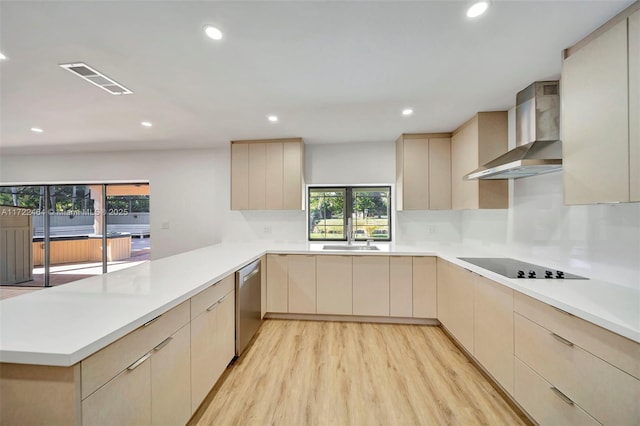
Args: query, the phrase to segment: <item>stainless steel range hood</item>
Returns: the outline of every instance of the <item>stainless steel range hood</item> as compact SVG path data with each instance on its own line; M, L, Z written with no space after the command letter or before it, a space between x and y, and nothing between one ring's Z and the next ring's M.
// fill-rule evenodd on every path
M516 143L517 147L511 150L470 173L464 176L464 180L485 179L506 179L526 177L561 170L562 166L562 147L559 135L560 101L559 96L559 81L541 81L532 84L517 94L516 104Z

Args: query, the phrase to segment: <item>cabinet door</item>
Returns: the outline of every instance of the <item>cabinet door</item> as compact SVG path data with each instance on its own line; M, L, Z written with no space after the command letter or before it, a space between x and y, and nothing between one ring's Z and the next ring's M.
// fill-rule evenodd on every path
M353 259L353 315L380 316L389 316L389 256L355 256Z
M479 190L478 181L464 181L463 176L478 167L478 119L476 115L472 121L467 124L457 133L452 138L451 154L452 180L452 209L478 209L478 204Z
M154 349L151 359L151 406L152 412L151 416L153 424L183 425L187 423L191 416L191 390L190 367L190 326L186 325L177 332L159 344Z
M413 265L412 257L405 256L391 256L390 261L390 316L395 317L412 317L413 313L412 297L413 277L412 271Z
M218 303L218 307L216 327L216 335L219 341L218 350L216 357L216 361L218 368L218 377L221 375L235 356L235 289L222 298Z
M437 286L436 257L413 257L413 284L412 289L413 293L412 297L413 303L413 316L420 318L437 318Z
M267 254L267 312L282 313L288 312L288 257L285 255Z
M513 290L507 287L480 276L475 275L474 288L474 356L494 378L509 394L513 395L514 355L514 331L513 308L514 302Z
M249 144L243 144L233 143L231 146L231 210L244 210L249 208Z
M316 257L317 297L317 313L322 314L334 314L351 315L353 312L352 299L352 260L351 256L328 255L320 255Z
M640 202L640 10L628 17L629 79L629 130L630 144L629 148L630 162L630 201Z
M562 124L564 194L565 204L589 204L601 202L623 202L629 200L629 143L627 21L622 21L580 49L564 60L562 74Z
M96 425L101 426L106 424L115 425L151 425L151 362L148 358L139 364L132 364L132 369L126 369L109 382L82 401L82 425L87 426Z
M283 209L283 146L282 142L270 142L265 144L266 158L266 209L277 210Z
M249 209L256 210L264 210L266 206L266 152L265 143L252 143L248 145L249 147L249 167L248 171L249 181Z
M429 140L426 138L413 139L408 137L404 137L403 146L403 206L404 210L429 210Z
M451 138L433 138L429 140L429 164L428 168L429 176L429 209L434 210L451 210Z
M288 312L297 313L316 314L316 257L312 255L292 255L287 257L288 263Z
M191 321L191 388L192 412L195 412L201 403L214 385L218 378L217 374L218 370L215 360L218 345L216 337L217 329L218 304L216 301L204 312Z
M293 142L283 142L283 208L287 210L302 210L303 170L303 144L298 140Z
M442 283L438 282L438 298L439 304L438 308L439 312L441 303L447 315L440 315L440 320L451 334L472 354L474 353L474 337L473 310L474 306L473 297L474 290L473 279L473 273L455 265L449 263L446 282Z

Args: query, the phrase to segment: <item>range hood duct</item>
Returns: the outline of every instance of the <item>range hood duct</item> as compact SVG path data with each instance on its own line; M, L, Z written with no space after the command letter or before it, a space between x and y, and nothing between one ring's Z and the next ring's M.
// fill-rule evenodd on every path
M559 89L559 81L541 81L532 84L517 94L516 101L516 148L513 149L464 176L464 180L487 179L507 179L527 177L562 170L562 146L559 136L560 106Z

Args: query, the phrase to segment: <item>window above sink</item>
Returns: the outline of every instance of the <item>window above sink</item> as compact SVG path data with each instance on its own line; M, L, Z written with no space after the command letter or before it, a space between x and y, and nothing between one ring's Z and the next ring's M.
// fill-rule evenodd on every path
M352 241L391 241L391 186L319 186L308 188L307 208L308 216L308 241L347 241L347 226L348 218L352 218ZM376 250L374 249L360 249L364 250Z

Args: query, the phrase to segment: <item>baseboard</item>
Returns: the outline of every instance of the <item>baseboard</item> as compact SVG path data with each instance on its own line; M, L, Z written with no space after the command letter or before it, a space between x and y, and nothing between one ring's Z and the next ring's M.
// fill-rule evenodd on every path
M276 313L266 313L264 317L266 319L279 319L300 320L323 321L348 322L384 323L393 324L422 325L428 325L437 326L441 324L437 319L423 318L397 317L360 316L352 315L337 315L315 314Z

